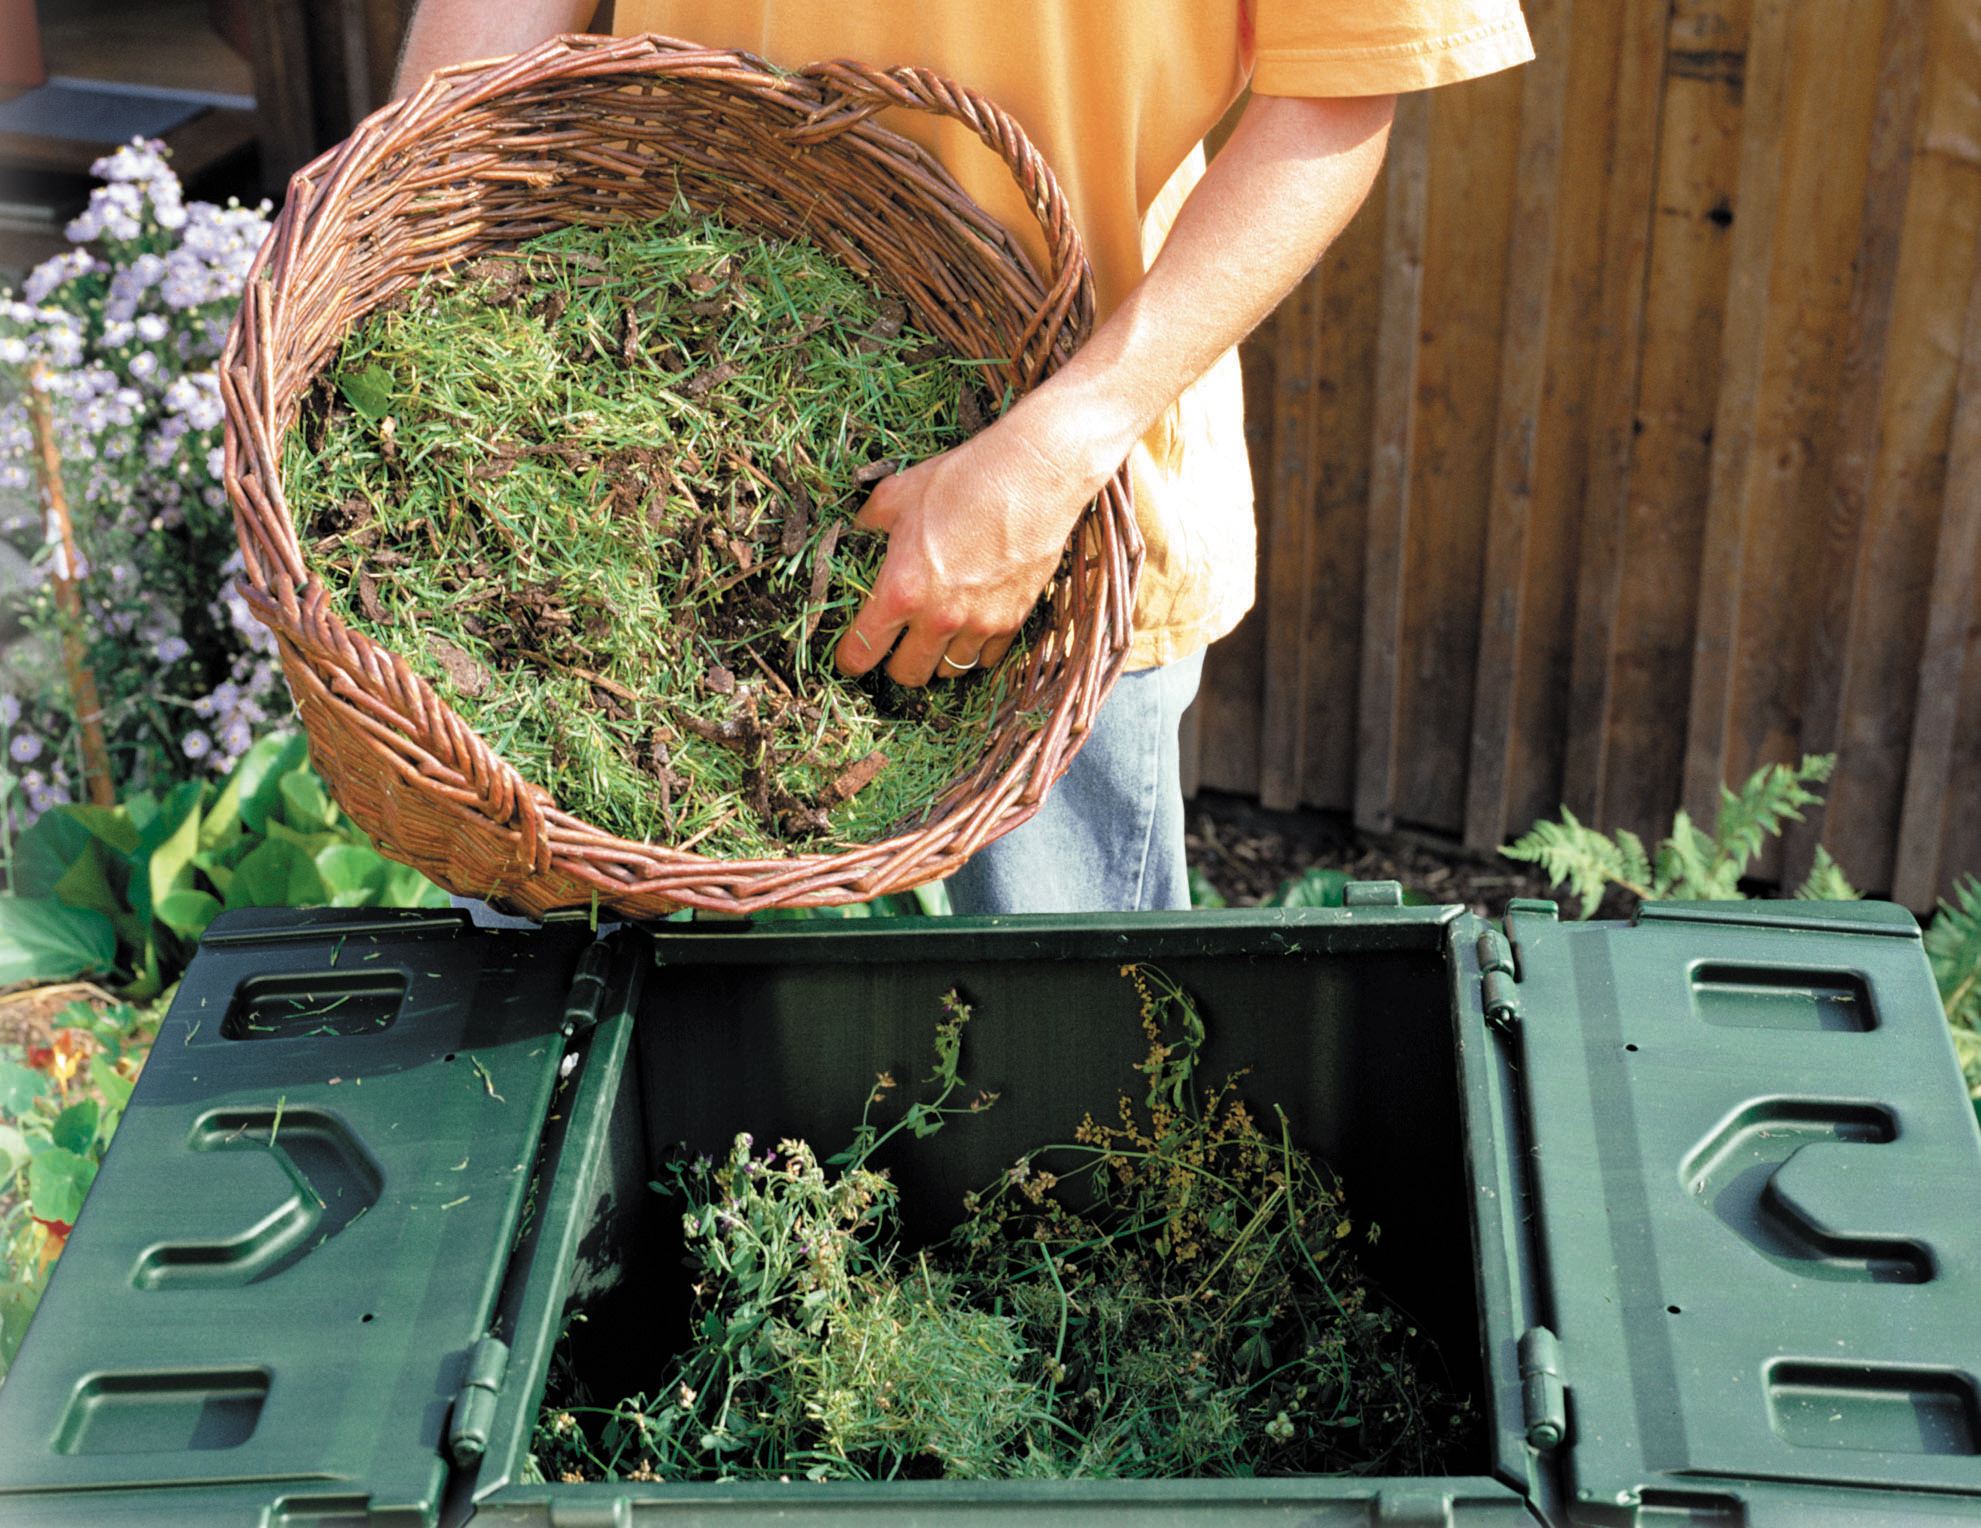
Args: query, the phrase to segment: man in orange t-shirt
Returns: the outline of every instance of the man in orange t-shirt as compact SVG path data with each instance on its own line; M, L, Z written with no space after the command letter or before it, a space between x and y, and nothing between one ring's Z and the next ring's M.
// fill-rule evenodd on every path
M1000 658L1051 576L1080 511L1126 458L1147 551L1128 668L1080 753L1033 820L989 846L949 881L958 911L1082 911L1188 907L1175 732L1197 685L1204 646L1233 627L1252 601L1254 540L1235 347L1309 269L1363 201L1379 167L1396 94L1488 73L1532 56L1517 0L870 0L853 7L798 0L617 0L615 27L756 53L785 68L833 57L925 67L979 90L1013 115L1055 171L1087 247L1097 292L1097 328L1072 360L975 438L879 483L858 519L889 535L882 575L835 650L840 668L857 675L881 663L904 685L951 677ZM515 52L592 22L597 0L422 0L411 22L399 76L401 93L443 65ZM887 124L928 146L974 198L1037 252L1038 230L1006 171L960 124L892 111ZM1200 140L1250 85L1252 95L1226 145L1207 167Z

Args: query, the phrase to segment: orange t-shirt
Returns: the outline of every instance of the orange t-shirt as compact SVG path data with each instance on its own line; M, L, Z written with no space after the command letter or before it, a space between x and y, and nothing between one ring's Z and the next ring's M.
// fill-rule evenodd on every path
M784 69L840 57L882 67L920 65L976 89L1012 114L1053 169L1085 243L1103 319L1142 278L1205 164L1201 141L1249 84L1256 93L1316 97L1402 93L1493 72L1533 56L1517 0L884 0L837 6L817 0L617 0L614 26L621 36L649 32L753 53ZM1138 520L1148 546L1129 667L1145 667L1186 657L1235 625L1253 599L1255 536L1235 351L1190 388L1131 456ZM1044 242L1007 169L961 123L895 110L886 125L930 148L974 199L1019 236L1044 268Z

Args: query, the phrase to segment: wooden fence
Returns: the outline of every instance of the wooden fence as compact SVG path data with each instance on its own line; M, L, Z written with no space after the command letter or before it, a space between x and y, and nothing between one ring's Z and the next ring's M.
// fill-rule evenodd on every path
M1258 795L1267 806L1341 808L1370 830L1415 825L1490 849L1566 804L1586 821L1661 836L1680 804L1711 821L1721 783L1808 752L1840 756L1826 805L1788 835L1765 873L1796 882L1822 841L1857 883L1925 909L1981 856L1981 0L1524 0L1539 59L1526 69L1400 102L1383 183L1332 252L1245 349L1263 552L1258 609L1212 656L1186 741L1186 769L1201 786Z

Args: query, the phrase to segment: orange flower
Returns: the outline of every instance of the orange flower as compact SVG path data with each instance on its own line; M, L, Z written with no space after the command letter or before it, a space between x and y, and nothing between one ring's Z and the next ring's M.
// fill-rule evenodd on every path
M81 1071L88 1058L97 1048L97 1042L86 1031L70 1028L57 1030L53 1038L52 1054L49 1063L43 1068L66 1097L69 1082Z

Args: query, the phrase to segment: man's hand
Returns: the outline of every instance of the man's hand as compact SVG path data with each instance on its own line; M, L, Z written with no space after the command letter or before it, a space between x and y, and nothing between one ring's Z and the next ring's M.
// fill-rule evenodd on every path
M1056 424L1048 399L1035 394L993 425L961 445L881 481L856 519L858 525L888 533L887 555L872 593L836 649L837 664L848 674L865 674L893 649L886 671L903 685L920 686L933 677L950 678L1000 659L1055 571L1072 526L1112 469L1093 480L1052 446Z
M1255 96L1230 140L1191 193L1151 270L1068 363L975 439L879 484L856 522L889 533L888 549L875 588L836 648L836 663L845 673L865 674L893 650L887 673L905 685L952 677L1001 657L1052 574L1080 511L1178 396L1257 325L1311 267L1364 199L1380 164L1393 104L1392 98L1328 100Z

